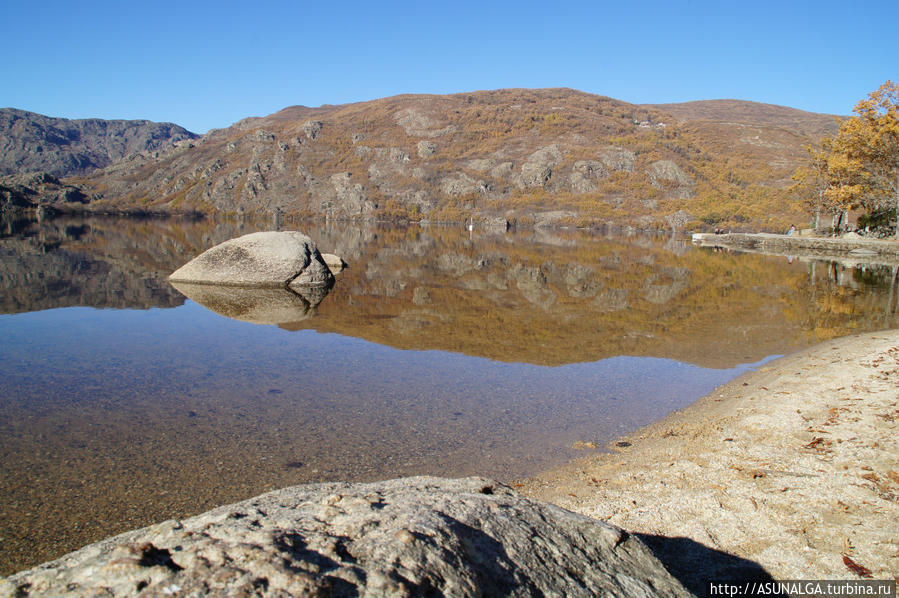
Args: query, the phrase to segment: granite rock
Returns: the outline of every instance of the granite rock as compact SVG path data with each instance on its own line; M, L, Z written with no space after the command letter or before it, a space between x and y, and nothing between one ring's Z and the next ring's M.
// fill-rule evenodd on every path
M328 286L333 284L333 275L323 260L315 244L308 236L296 231L278 232L256 232L226 241L207 250L171 274L169 278L171 282L179 282L256 287L281 287Z
M545 187L550 180L553 174L553 169L561 162L563 157L562 152L556 143L547 147L543 147L531 154L521 168L521 188L528 188Z
M693 195L693 179L674 162L670 160L660 160L650 164L647 172L650 178L651 183L654 187L662 189L667 189L671 196L682 199L690 199Z
M450 479L419 477L364 484L334 483L289 487L180 521L172 520L101 541L62 558L0 581L0 596L29 595L117 596L154 595L452 596L657 596L690 595L638 538L614 526L526 498L504 486L483 478Z
M339 273L347 267L347 263L338 255L327 253L322 253L322 259L334 275L335 274Z

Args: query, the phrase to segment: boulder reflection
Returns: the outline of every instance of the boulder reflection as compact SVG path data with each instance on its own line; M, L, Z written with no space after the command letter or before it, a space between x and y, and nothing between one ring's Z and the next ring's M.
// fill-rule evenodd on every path
M330 287L309 287L297 289L281 288L252 288L201 284L178 282L171 282L172 286L189 299L206 308L225 317L257 324L284 326L290 326L314 316L317 307L329 292Z

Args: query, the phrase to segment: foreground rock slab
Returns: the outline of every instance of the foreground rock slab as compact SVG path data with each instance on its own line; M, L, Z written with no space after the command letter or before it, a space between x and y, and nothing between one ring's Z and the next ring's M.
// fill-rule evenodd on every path
M0 581L0 596L37 595L114 596L151 595L453 596L657 596L689 595L639 539L619 528L523 497L504 486L483 478L449 479L420 477L365 484L322 484L291 487L217 509L182 521L170 521L95 543L58 560Z
M171 274L169 279L173 282L261 287L283 287L330 286L334 279L315 244L308 236L296 231L260 232L248 234L226 241L207 250Z

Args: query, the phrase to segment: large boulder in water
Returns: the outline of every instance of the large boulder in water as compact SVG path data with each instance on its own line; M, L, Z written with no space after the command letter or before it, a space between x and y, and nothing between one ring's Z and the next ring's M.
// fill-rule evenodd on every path
M364 484L331 483L289 487L180 521L174 520L107 539L51 562L0 581L0 596L26 595L125 596L138 595L320 596L681 596L690 595L638 538L614 526L525 498L506 487L482 478L450 479L419 477Z
M259 232L249 234L226 241L207 250L171 274L169 278L172 282L180 282L255 287L285 287L330 286L334 280L332 273L323 260L315 244L308 236L296 231L279 232Z

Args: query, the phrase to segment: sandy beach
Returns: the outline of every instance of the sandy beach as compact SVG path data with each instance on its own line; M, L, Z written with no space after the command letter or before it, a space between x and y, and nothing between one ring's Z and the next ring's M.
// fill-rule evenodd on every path
M599 452L517 485L525 494L636 532L653 541L687 584L698 588L710 578L763 573L775 579L857 579L868 572L876 579L894 579L899 570L899 330L836 339L772 362L729 383L689 407L612 444L611 451Z

